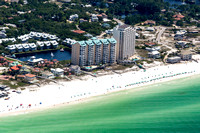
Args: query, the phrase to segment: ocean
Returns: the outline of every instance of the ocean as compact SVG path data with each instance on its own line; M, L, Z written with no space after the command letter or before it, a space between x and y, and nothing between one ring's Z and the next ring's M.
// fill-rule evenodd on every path
M200 132L200 76L194 76L185 78L138 88L116 92L101 96L97 96L80 102L68 105L25 114L13 116L1 117L0 120L0 133L46 133L58 133L56 132L67 133L138 133L196 133Z

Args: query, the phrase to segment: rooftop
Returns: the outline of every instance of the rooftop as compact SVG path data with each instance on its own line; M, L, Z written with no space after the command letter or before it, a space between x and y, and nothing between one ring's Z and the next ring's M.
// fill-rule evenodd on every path
M88 40L87 42L86 40L86 44L91 46L95 45L94 44L92 40Z
M188 50L182 50L181 53L183 55L187 55L192 53Z
M158 51L153 51L151 52L148 53L154 55L160 54Z
M22 75L17 75L18 78L24 78L26 76Z
M16 71L20 69L16 66L12 66L14 67L11 67L11 69Z
M107 40L111 43L117 43L117 41L113 38L111 38Z
M102 44L100 40L93 40L93 42L97 45L101 45Z
M180 59L180 57L179 56L176 56L172 57L167 58L169 59Z
M35 77L37 76L32 74L31 74L27 74L24 76L28 77L32 77L30 78Z
M78 34L82 34L86 32L82 30L74 30L73 32Z
M82 46L86 46L86 45L85 41L79 41L78 43Z
M103 44L107 45L105 44L109 44L108 39L102 39L100 40Z
M120 29L125 29L131 26L125 24L124 25L120 25L119 28Z

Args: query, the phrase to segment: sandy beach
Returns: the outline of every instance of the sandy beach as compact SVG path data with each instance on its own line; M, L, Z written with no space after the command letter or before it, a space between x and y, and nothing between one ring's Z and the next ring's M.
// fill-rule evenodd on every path
M200 63L194 61L192 62L185 62L177 64L161 65L154 67L149 68L144 71L143 69L136 71L131 71L121 74L114 74L96 77L89 76L81 77L85 80L76 79L71 81L64 81L66 82L59 81L57 84L53 83L39 87L35 87L31 86L27 87L21 94L13 93L13 92L9 95L10 99L8 100L0 99L0 116L14 115L19 114L23 114L40 109L44 109L46 108L58 106L62 104L67 104L74 101L79 101L93 96L102 95L112 92L117 91L134 88L141 86L167 81L194 75L200 73Z

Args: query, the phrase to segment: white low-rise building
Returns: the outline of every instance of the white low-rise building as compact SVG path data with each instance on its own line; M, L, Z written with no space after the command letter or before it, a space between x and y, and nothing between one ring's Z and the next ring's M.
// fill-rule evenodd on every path
M43 73L42 71L42 78L48 79L52 79L55 78L54 74L48 71L44 71Z
M20 44L15 44L15 48L16 47L18 52L22 52L23 50L23 46Z
M28 44L22 44L23 49L25 52L30 50L30 48Z
M190 51L188 50L185 50L181 51L181 52L180 56L182 60L191 60L192 59L192 55Z
M177 56L173 57L171 57L167 58L167 62L170 63L179 63L181 61L181 57Z
M54 46L52 47L57 48L58 46L58 42L56 41L50 41L50 43Z
M70 38L66 38L63 42L69 44L76 43L76 40L74 40Z
M77 65L72 65L70 66L71 72L72 72L76 75L77 75L81 74L81 70L79 66Z
M48 34L44 33L42 33L41 37L46 40L48 40L46 39L50 36Z
M6 38L7 37L6 33L5 33L1 31L0 32L0 38Z
M17 40L14 38L2 38L4 39L0 39L0 44L3 42L9 42L7 41L15 42Z
M55 40L59 38L55 35L49 35L49 39L51 40Z
M44 43L46 47L46 49L50 49L51 45L50 41L45 41Z
M185 30L181 30L176 32L176 36L182 36L186 34L188 32Z
M146 27L146 31L151 31L151 32L155 31L154 27Z
M12 53L16 52L16 48L15 45L10 45L6 48Z
M98 22L98 18L97 15L93 14L92 13L91 20L93 22Z
M30 38L30 36L26 34L27 35L18 36L18 39L22 41L22 43L27 43Z
M200 40L192 40L192 43L195 45L200 45Z
M93 6L90 4L87 4L84 6L88 8L91 7Z
M35 38L38 39L40 39L42 37L42 33L36 33L36 34Z
M107 35L108 34L113 34L113 29L110 29L105 31Z
M156 59L160 58L160 52L156 51L153 51L148 53L149 58L153 58Z
M110 22L111 20L107 18L103 18L103 22Z
M72 21L74 21L79 18L78 14L73 14L75 15L70 15L70 16L69 20Z
M151 47L153 48L147 47L145 49L150 52L153 51L158 51L162 48L159 46L155 47Z
M29 35L30 38L32 38L36 37L36 32L30 32Z
M186 44L190 42L182 41L177 41L177 43L176 44L182 47L185 47Z
M30 50L35 51L33 50L37 50L37 47L35 43L29 43Z
M36 45L40 47L40 49L44 49L44 42L37 41L36 44Z
M64 76L64 70L60 68L54 68L56 69L51 68L51 71L54 75L59 76Z

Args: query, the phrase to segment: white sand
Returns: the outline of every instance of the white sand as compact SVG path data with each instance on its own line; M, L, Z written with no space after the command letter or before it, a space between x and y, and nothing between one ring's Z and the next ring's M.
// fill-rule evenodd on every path
M200 73L200 63L192 62L186 62L188 63L175 64L171 65L159 66L148 68L145 72L144 70L136 71L132 71L121 74L117 74L101 76L96 78L91 76L83 77L87 80L80 80L76 79L71 81L61 82L58 84L52 84L43 86L35 89L37 91L30 91L30 86L20 94L14 93L9 94L10 98L9 100L0 99L0 116L10 115L15 114L21 114L26 113L34 109L38 109L55 106L56 105L70 102L93 96L105 94L110 92L133 88L136 87L151 84L170 80L184 77L189 76ZM28 105L31 104L31 106Z

